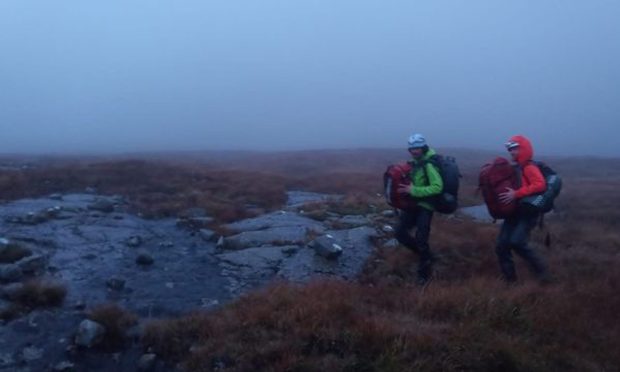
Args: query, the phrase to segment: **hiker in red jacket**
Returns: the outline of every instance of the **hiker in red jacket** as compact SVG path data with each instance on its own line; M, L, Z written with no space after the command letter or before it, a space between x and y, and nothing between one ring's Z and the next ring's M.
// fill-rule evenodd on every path
M540 214L519 210L515 216L505 219L503 223L497 240L496 253L498 257L501 270L505 281L511 283L515 282L517 278L512 255L513 250L526 261L539 280L545 282L549 279L546 265L536 252L528 246L528 242L531 230L535 227ZM500 194L500 201L507 204L517 199L544 192L547 186L544 178L539 168L532 162L533 154L533 148L529 140L523 136L514 136L506 143L506 147L519 168L521 173L521 186L517 189L507 188L505 193Z

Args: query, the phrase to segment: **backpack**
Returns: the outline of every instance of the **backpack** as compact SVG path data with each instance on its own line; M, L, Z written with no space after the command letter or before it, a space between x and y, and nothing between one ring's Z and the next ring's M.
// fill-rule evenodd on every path
M399 186L411 183L410 174L412 167L409 163L398 163L400 164L389 165L383 176L384 184L384 195L387 203L392 207L403 210L413 210L416 206L416 202L410 195L399 193L398 190Z
M499 199L499 195L505 192L507 188L518 189L520 182L520 175L510 161L502 157L497 157L493 162L485 164L481 169L479 176L479 187L490 215L495 219L503 219L511 217L517 212L518 204L516 200L508 204L502 203Z
M433 206L437 212L445 214L450 214L455 212L458 207L458 193L460 182L461 174L455 158L450 156L434 155L427 161L437 168L443 181L443 189L441 194L433 198ZM426 172L426 167L424 167L424 171Z
M560 193L562 188L562 179L556 172L545 163L537 161L533 161L531 162L539 168L547 184L546 190L541 193L528 196L519 200L520 207L527 212L540 213L544 214L550 212L554 207L554 201Z

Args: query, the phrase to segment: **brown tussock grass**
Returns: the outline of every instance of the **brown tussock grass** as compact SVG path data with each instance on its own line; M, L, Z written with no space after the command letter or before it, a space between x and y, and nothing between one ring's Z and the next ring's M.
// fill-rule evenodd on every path
M17 318L36 309L58 307L62 305L66 296L67 292L66 288L61 284L57 282L39 279L34 279L26 282L16 291L12 294L10 307L0 312L0 319L7 321Z
M121 348L127 343L127 330L131 327L137 324L138 316L114 303L110 303L97 306L89 310L87 314L88 318L104 326L106 330L103 340L99 347L105 350L116 350Z
M29 249L19 244L15 243L9 243L7 246L0 248L0 263L14 263L18 261L23 258L30 256L32 253Z

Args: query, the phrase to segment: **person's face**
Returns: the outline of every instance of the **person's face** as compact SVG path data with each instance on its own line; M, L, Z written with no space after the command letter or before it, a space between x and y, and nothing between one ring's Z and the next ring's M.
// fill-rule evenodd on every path
M519 147L515 147L509 150L508 150L513 160L516 161L518 160L519 152Z
M412 148L408 150L410 151L409 152L413 158L419 159L420 158L423 156L423 149L421 148Z

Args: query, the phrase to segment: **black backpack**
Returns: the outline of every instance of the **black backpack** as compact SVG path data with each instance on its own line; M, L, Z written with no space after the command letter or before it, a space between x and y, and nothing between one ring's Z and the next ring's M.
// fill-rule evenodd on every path
M554 202L561 192L562 186L562 179L553 169L543 162L535 161L531 162L539 168L546 182L547 186L545 191L541 193L525 197L520 200L520 207L529 212L540 213L544 214L550 212L554 207Z
M450 156L434 155L427 161L437 168L443 181L443 189L441 194L432 198L432 202L437 212L445 214L453 214L458 208L458 193L460 182L461 174L455 158Z

